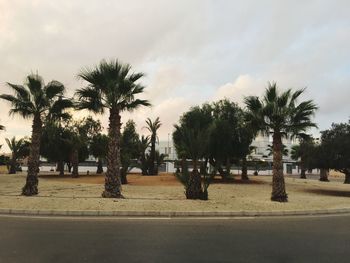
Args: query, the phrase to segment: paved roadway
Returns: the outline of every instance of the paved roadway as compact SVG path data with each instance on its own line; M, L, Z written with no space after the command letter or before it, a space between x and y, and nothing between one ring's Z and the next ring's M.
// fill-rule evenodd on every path
M350 215L343 216L259 218L237 219L123 219L45 218L10 217L0 216L0 262L10 263L15 262L37 263L44 262L160 262L283 262L350 262Z

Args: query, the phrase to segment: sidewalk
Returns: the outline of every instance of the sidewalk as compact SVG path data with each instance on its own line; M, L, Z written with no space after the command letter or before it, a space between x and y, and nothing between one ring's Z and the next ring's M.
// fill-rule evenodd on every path
M287 191L289 195L289 203L270 202L271 184L271 177L253 177L249 184L236 183L224 184L214 184L209 187L209 201L185 200L184 191L182 185L157 186L123 185L123 194L126 199L105 199L100 197L104 185L81 183L77 180L68 178L64 181L55 179L39 178L39 196L25 197L20 195L20 190L25 181L25 175L0 175L0 214L33 215L78 216L116 216L131 217L135 216L144 217L224 217L265 216L300 215L323 214L350 213L350 185L345 185L339 182L332 182L326 183L313 180L305 180L290 178L286 178Z

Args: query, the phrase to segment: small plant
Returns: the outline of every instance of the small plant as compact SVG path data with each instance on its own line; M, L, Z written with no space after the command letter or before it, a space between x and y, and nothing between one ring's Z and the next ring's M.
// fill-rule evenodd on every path
M181 171L177 170L174 175L183 185L185 190L185 194L187 199L194 199L189 196L191 192L192 191L189 191L191 175L189 171L188 170L187 163L185 162ZM211 182L215 175L215 173L208 174L206 171L201 177L201 189L200 200L208 200L208 188Z

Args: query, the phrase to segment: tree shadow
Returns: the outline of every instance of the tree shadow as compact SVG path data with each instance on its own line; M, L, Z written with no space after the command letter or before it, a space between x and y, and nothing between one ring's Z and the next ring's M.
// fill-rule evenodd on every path
M212 179L211 184L256 184L260 185L264 184L268 184L268 182L266 182L258 180L251 179L247 180L243 180L240 178L226 178L224 179L220 177L214 177L216 178Z
M350 197L350 191L337 190L321 189L307 189L303 191L306 192L319 195L337 196L338 197Z

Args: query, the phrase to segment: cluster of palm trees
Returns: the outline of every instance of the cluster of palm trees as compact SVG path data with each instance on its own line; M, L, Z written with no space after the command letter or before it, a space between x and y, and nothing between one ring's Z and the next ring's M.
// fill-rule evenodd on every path
M23 195L29 196L38 194L38 177L40 148L43 122L47 119L53 120L57 120L66 116L67 110L74 108L80 110L88 110L95 113L102 113L109 111L108 145L107 158L107 169L105 181L105 188L102 194L103 197L114 197L119 198L123 197L121 191L120 166L120 138L121 118L120 114L124 111L131 111L141 106L150 106L150 102L135 97L143 92L144 88L139 81L144 74L131 72L131 65L121 63L117 60L108 61L102 60L99 65L92 68L85 68L77 76L87 82L87 87L77 90L75 100L64 97L65 88L63 84L57 81L52 81L45 85L43 80L38 74L32 74L27 77L24 85L19 85L7 83L12 90L14 94L1 94L0 98L10 102L11 105L10 114L17 114L23 117L32 119L32 130L30 150L28 161L28 169L26 183L21 191Z
M233 158L240 159L243 166L242 172L243 179L247 179L246 157L251 150L251 142L258 133L272 135L273 139L272 149L273 155L273 179L271 200L282 202L287 201L282 165L282 154L283 150L282 137L299 136L311 127L317 127L310 119L318 107L310 100L298 103L298 99L304 90L279 92L276 83L270 83L262 98L254 96L245 98L245 109L239 108L235 103L225 100L210 104L205 104L201 107L195 107L181 117L179 124L175 126L173 137L178 156L181 160L191 159L193 163L193 172L188 176L186 197L197 199L207 199L208 180L201 182L201 175L207 174L206 168L208 163L223 176L228 176ZM121 112L126 111L132 111L142 106L150 106L149 101L137 97L144 92L144 87L140 82L144 74L132 72L130 65L121 63L117 60L106 61L102 60L98 65L92 68L85 68L77 75L88 85L76 91L74 98L66 98L64 85L57 81L52 81L45 85L43 78L36 74L29 75L23 85L7 83L13 94L1 94L0 98L7 101L11 104L10 115L16 114L28 119L32 119L32 131L29 148L28 167L26 182L22 190L23 195L29 196L38 194L38 177L40 148L44 122L60 122L69 116L72 110L87 110L96 114L109 113L108 137L91 139L91 144L99 160L100 172L102 168L102 158L106 158L107 166L103 197L122 198L121 179L121 173L126 174L120 167L128 167L128 161L121 157L120 150L122 144L131 144L136 140L134 129L130 123L124 142L121 132ZM162 126L158 117L153 121L147 118L146 123L151 136L138 138L138 152L143 153L139 158L143 174L152 175L157 174L159 161L165 157L156 152L155 146L157 142L157 130ZM107 143L107 150L105 155L99 146L103 142ZM144 153L147 148L151 148L149 154ZM125 156L131 156L134 152L127 152Z
M251 150L250 144L255 136L260 133L268 136L272 135L273 140L271 148L273 159L273 177L271 201L287 202L288 198L285 187L282 159L284 150L282 139L288 137L302 137L309 128L317 126L311 119L318 107L310 100L298 103L298 99L303 94L304 89L294 91L290 89L280 93L276 83L269 83L265 93L262 98L255 96L246 97L244 111L228 100L220 101L211 105L206 103L201 107L194 107L180 118L180 124L175 126L173 138L178 155L184 160L191 159L193 163L193 171L188 175L183 166L182 176L188 179L181 179L185 186L186 197L190 199L207 199L206 184L201 184L201 175L206 179L206 170L202 169L198 170L198 163L200 159L206 168L208 160L214 170L214 176L217 168L221 174L225 174L221 167L226 167L226 175L230 174L230 166L234 161L241 160L243 179L247 179L246 157Z

